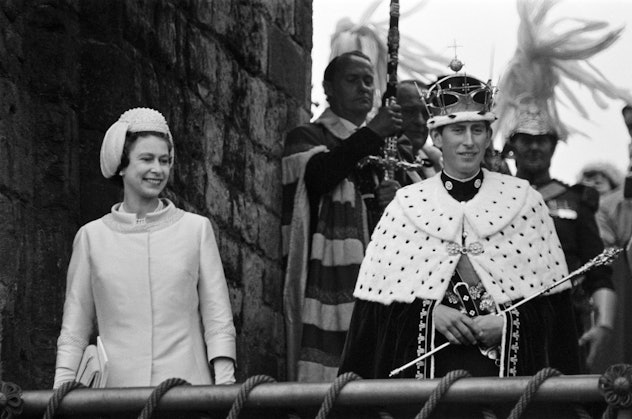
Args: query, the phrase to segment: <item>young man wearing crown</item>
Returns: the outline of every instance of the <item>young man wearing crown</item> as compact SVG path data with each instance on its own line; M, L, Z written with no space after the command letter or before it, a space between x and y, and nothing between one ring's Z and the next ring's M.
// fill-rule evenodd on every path
M395 377L435 378L455 369L466 369L476 376L509 376L533 374L546 365L546 328L551 312L547 297L537 297L516 308L511 305L550 286L568 274L560 244L541 196L524 180L481 169L481 163L491 140L490 123L496 118L490 110L492 95L491 87L472 77L457 74L438 81L428 92L426 100L431 114L428 125L434 144L443 151L444 170L433 177L400 189L376 227L362 263L354 294L357 298L339 372L353 371L366 378L387 378L392 371L449 341L444 349L400 372ZM557 286L555 292L569 287L567 283Z
M509 144L513 152L517 170L517 177L527 180L542 196L552 217L570 270L576 269L603 251L603 245L595 217L599 204L599 193L590 187L579 184L571 186L552 178L549 171L553 154L560 136L545 107L527 103L518 108L512 128L509 132ZM614 324L614 311L616 299L611 278L612 270L609 266L601 266L589 271L572 289L551 297L556 314L550 346L550 365L566 374L587 373L599 353L607 350L606 345ZM578 343L590 349L581 355Z

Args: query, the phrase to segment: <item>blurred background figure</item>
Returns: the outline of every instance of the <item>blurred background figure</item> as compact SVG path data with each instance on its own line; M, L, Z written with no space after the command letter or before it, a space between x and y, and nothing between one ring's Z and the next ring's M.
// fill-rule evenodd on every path
M585 165L579 173L577 182L595 189L599 194L602 199L604 197L618 188L622 185L624 176L618 168L609 162L603 161L605 162L595 162Z
M630 241L632 237L632 175L631 164L629 169L622 186L609 193L601 200L597 216L597 220L601 235L605 246L613 246L622 247L626 250L613 264L613 280L619 303L615 314L614 332L608 346L609 350L597 358L594 371L598 373L603 371L610 365L617 363L632 363L632 306L630 302L632 298L632 250ZM622 110L623 119L630 133L630 144L629 148L630 162L632 163L632 106L626 104Z

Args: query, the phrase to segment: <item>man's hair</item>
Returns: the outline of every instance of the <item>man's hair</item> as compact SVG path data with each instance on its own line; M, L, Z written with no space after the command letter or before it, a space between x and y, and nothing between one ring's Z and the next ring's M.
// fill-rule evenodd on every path
M339 69L341 61L350 57L355 56L367 60L370 64L371 62L370 58L365 54L358 50L353 51L344 53L332 59L327 66L324 72L323 80L326 82L333 82L335 77L336 73Z

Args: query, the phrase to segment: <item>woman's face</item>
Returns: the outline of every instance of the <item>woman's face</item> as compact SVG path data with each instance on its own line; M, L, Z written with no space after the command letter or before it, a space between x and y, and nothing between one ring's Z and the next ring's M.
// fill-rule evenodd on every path
M129 152L129 165L122 170L122 175L125 197L137 200L151 200L157 198L165 187L169 177L171 164L167 140L151 135L139 137L133 144Z

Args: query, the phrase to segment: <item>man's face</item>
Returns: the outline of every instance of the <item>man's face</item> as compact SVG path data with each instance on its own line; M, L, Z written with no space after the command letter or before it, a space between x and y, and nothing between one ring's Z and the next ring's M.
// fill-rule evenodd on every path
M415 151L421 148L426 142L428 135L428 130L423 112L425 108L418 91L414 84L403 83L399 85L397 89L397 103L401 106L402 118L402 131L412 142Z
M447 173L452 176L461 179L467 178L473 176L478 172L486 150L491 141L491 134L484 122L480 121L474 122L462 122L446 125L441 132L435 129L430 132L433 140L434 145L441 149L443 157L444 168Z
M534 135L519 133L512 138L512 142L517 169L526 173L535 174L540 174L548 171L550 167L553 154L555 150L556 142L550 135Z
M370 62L360 57L354 56L347 56L342 59L336 71L332 82L324 82L323 86L329 101L331 109L339 116L353 122L360 119L364 119L373 106L374 83L373 72L373 68Z

